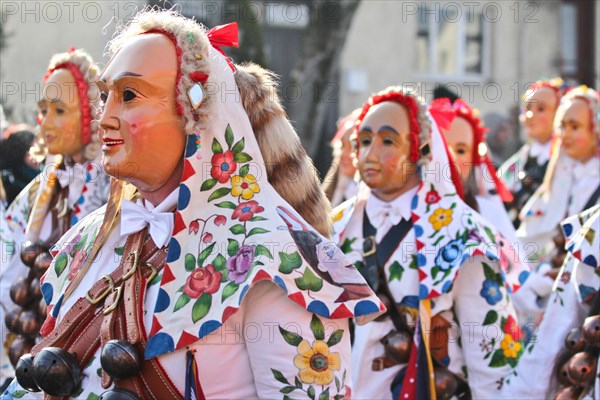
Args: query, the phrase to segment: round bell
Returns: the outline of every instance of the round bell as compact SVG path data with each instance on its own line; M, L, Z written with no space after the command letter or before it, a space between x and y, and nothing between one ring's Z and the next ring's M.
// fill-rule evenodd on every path
M110 340L103 345L100 358L102 369L115 380L123 379L127 379L138 375L141 369L142 360L136 348L131 344L127 342L119 340Z
M30 287L30 291L31 295L34 299L36 301L40 300L43 296L41 290L41 286L39 278L34 278L31 280Z
M20 330L21 334L25 336L35 337L39 333L40 327L39 319L36 312L31 310L26 310L21 313L19 318Z
M400 333L393 330L380 341L384 345L386 357L398 364L404 364L408 362L412 345L412 339L410 335L404 332Z
M8 350L9 359L13 367L15 367L21 357L25 354L30 353L34 343L33 341L20 335L19 334L12 342Z
M40 320L41 321L43 322L45 320L47 313L47 304L44 300L40 300L37 307L37 313Z
M555 398L555 400L578 400L580 395L581 395L582 389L578 387L574 386L569 386L560 390L557 394Z
M83 377L79 363L74 356L61 348L53 347L48 347L41 351L34 359L34 379L40 389L52 396L73 396L79 388Z
M435 381L435 390L437 399L445 400L449 400L454 397L458 388L458 381L456 376L446 368L436 367L434 371Z
M11 284L10 289L10 296L13 302L21 307L25 307L34 301L30 288L29 282L24 278L19 278Z
M594 316L591 316L585 319L582 330L583 331L583 335L586 341L591 345L596 347L600 347L600 318L599 314Z
M10 331L17 334L20 333L19 328L20 330L20 325L19 318L22 311L23 310L19 307L13 307L5 316L5 323L9 331Z
M41 277L46 271L49 267L53 259L49 252L45 251L37 256L34 261L33 270L36 276Z
M551 263L553 268L559 268L563 265L566 255L566 253L555 253L551 259Z
M140 398L134 393L130 391L122 389L113 389L102 393L99 398L101 400L140 400Z
M39 392L40 390L35 381L33 375L33 363L34 357L29 353L20 357L15 367L15 376L19 385L25 389L30 392Z
M556 373L557 379L560 384L564 386L571 386L572 384L569 378L568 369L570 358L571 358L570 353L565 353L557 360L557 364L558 368L557 367Z
M48 251L46 247L38 243L30 242L32 241L26 241L21 251L21 259L23 263L27 266L31 268L34 266L35 259L41 254Z
M569 332L565 339L565 345L568 350L573 354L583 351L586 345L586 341L582 333L581 329L577 328L572 328Z
M564 250L566 241L566 239L564 235L560 229L554 236L552 240L556 248L560 251Z
M581 352L574 355L569 362L568 371L569 378L574 385L586 387L593 382L597 368L597 357L595 357L591 354L587 352Z

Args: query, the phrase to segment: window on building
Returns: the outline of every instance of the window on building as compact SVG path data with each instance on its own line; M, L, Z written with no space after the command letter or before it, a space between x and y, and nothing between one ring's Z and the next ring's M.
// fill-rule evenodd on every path
M481 12L468 12L457 7L448 7L433 9L421 5L417 14L416 68L419 73L428 76L453 78L458 77L483 77L487 75L486 66L486 49L485 42L487 34L483 16Z

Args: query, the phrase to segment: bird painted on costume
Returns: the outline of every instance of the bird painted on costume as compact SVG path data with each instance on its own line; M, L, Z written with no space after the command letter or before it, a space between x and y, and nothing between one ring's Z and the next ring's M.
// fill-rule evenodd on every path
M371 290L354 266L346 260L344 255L336 244L327 240L308 228L305 222L291 210L278 206L276 211L284 221L300 253L315 273L330 284L341 287L344 291L334 302L341 302L369 297Z

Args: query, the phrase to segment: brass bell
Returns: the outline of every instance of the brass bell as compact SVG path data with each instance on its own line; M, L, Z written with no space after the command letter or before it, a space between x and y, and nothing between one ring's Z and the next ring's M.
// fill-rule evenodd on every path
M579 352L573 356L569 362L568 371L569 378L574 385L586 387L593 382L597 368L597 357L595 357L591 354L587 352Z
M37 307L37 311L38 317L42 322L46 319L47 311L47 304L43 299L41 300L40 300Z
M55 347L47 347L37 354L34 360L34 379L40 389L51 396L71 396L75 394L79 388L83 377L78 360L74 356L63 349Z
M36 276L41 277L46 271L49 267L53 259L49 252L45 251L36 257L33 266L33 270Z
M392 331L382 338L380 342L384 345L386 357L398 364L404 364L408 362L412 345L412 338L407 332L400 332Z
M26 241L21 251L21 259L23 263L27 266L31 268L34 266L35 259L41 254L48 251L46 247L41 244L32 242L30 241Z
M13 302L21 307L25 307L34 301L33 297L30 290L29 282L24 278L20 278L13 282L10 288L10 296Z
M34 278L31 280L30 287L30 292L35 301L40 300L43 296L41 291L41 287L40 283L39 278Z
M566 239L564 235L560 229L558 229L552 240L554 244L557 249L564 250L566 241Z
M437 399L445 400L449 400L454 397L458 388L458 378L450 371L444 367L436 367L434 371L435 379L435 390Z
M19 318L22 311L21 307L13 307L5 316L5 323L9 331L17 334L20 333L19 328L20 330L20 325Z
M30 353L30 352L35 342L23 336L19 335L12 342L8 350L9 359L13 367L15 367L21 357L25 354Z
M571 386L572 384L569 378L568 371L569 362L571 357L570 353L566 352L558 358L556 363L557 367L556 372L557 379L560 384L564 386Z
M583 335L586 341L591 345L596 347L600 347L600 315L596 315L592 316L586 318L584 322L582 330L583 330Z
M25 389L30 392L39 392L40 390L35 381L33 377L33 361L34 357L29 353L20 357L16 365L15 370L15 376L19 385Z
M19 319L20 327L20 331L22 335L27 336L34 337L38 334L40 329L40 325L39 320L35 311L29 310L24 310L20 315Z
M102 393L99 398L101 400L140 400L140 398L134 393L130 391L122 389L113 389Z
M578 400L582 392L582 388L581 388L574 386L569 386L564 388L558 392L555 398L555 400Z
M563 265L566 255L566 253L558 252L554 254L551 259L551 264L553 268L559 268Z
M127 379L138 375L141 369L142 360L136 348L131 344L127 342L119 340L110 340L103 345L100 358L102 369L115 380L123 379Z
M586 341L582 333L581 329L577 328L572 328L569 332L565 339L565 345L567 349L572 353L570 354L575 354L584 350L586 343Z

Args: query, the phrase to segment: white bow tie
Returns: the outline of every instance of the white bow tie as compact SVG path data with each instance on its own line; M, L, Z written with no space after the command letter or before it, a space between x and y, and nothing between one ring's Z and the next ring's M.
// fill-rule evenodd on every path
M171 237L174 225L174 214L170 212L156 212L148 210L143 206L127 200L123 200L121 208L121 236L127 235L138 232L148 225L150 225L149 232L155 244L159 248L166 246Z
M63 188L75 182L85 182L86 175L87 175L85 166L81 164L75 164L74 166L66 165L64 170L59 169L56 173L57 177L59 183Z
M386 225L390 224L390 227L398 224L402 219L402 215L400 211L396 208L388 204L377 208L372 214L371 221L372 225L376 228Z

